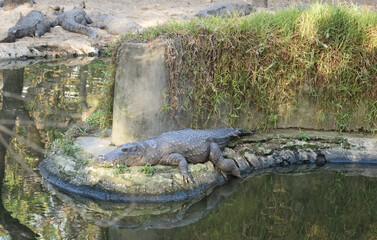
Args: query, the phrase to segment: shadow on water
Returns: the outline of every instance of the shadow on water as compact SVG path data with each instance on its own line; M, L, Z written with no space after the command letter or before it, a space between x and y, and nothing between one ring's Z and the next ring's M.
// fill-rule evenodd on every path
M2 197L0 203L0 238L9 239L185 239L367 239L377 238L377 168L371 165L329 164L322 167L306 165L295 168L271 169L256 173L248 179L231 181L230 183L215 189L207 196L190 202L162 204L127 204L99 202L59 192L49 185L39 174L38 165L44 157L44 149L72 123L87 117L96 110L106 83L107 61L100 60L84 65L34 65L0 71L0 191Z

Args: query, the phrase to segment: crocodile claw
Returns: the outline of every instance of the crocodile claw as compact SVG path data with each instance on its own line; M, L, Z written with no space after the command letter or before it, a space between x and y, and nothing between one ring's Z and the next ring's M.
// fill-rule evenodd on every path
M189 175L183 175L183 181L188 184L194 184L195 182L191 176Z

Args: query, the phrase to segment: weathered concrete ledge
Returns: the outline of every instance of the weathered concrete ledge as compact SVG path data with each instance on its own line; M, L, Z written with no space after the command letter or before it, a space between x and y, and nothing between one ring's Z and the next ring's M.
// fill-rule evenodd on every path
M112 142L117 145L130 141L138 141L170 131L176 130L189 126L193 123L193 108L189 106L190 110L186 111L184 106L180 107L173 117L169 110L169 92L172 86L169 80L170 73L167 66L169 60L169 46L176 44L173 40L167 41L158 40L146 43L123 42L118 48L116 66L114 99L113 128ZM309 95L309 88L304 88L302 94L297 94L294 106L284 104L277 107L277 120L274 128L283 129L295 128L322 131L338 131L339 127L334 112L324 112L323 106ZM347 127L348 131L373 131L368 121L364 111L367 107L360 103L350 116ZM252 105L246 114L242 115L233 125L247 127L251 129L257 128L262 123L266 121L266 116ZM213 128L224 126L224 119L212 117L207 121L198 123L198 128L205 128L209 126ZM174 98L190 106L190 99L183 93L187 90L180 90ZM179 51L180 47L175 47L174 51ZM249 116L253 116L251 120Z
M111 151L115 147L109 147L110 139L105 139L90 137L78 137L74 144L83 148L71 156L63 155L61 149L56 149L55 153L41 163L41 172L52 184L65 191L91 198L109 201L126 202L155 202L160 203L178 201L185 201L205 196L212 192L215 187L223 184L228 181L229 177L220 173L210 161L203 164L189 164L189 170L196 184L187 184L183 182L182 177L178 168L169 166L155 166L152 177L143 173L143 167L134 166L127 168L123 166L104 167L96 164L94 159L97 154ZM259 134L239 139L237 142L232 142L223 150L223 155L234 160L239 167L243 177L262 169L311 163L321 165L330 162L356 162L377 163L377 139L359 134L345 135L340 135L336 133L312 132L304 132L292 131L279 131L269 134Z

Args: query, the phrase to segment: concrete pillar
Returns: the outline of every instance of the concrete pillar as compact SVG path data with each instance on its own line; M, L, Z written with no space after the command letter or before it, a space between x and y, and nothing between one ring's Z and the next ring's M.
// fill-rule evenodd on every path
M163 104L168 99L164 99L163 92L168 89L168 76L165 64L166 43L160 42L153 42L151 43L123 43L118 52L116 68L114 98L113 121L112 142L117 145L127 142L140 141L160 134L166 131L174 128L168 117L163 115L160 110Z

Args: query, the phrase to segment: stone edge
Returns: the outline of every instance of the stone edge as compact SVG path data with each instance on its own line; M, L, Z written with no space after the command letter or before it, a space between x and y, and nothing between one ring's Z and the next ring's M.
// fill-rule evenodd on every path
M130 194L117 192L101 189L97 187L82 186L78 186L63 180L51 173L46 169L46 165L47 157L40 165L40 171L43 177L47 179L51 184L64 192L76 194L81 196L103 201L128 202L153 203L161 203L185 201L190 200L202 195L216 187L225 183L226 182L223 178L219 179L211 184L203 184L193 189L182 191L178 191L171 194Z

